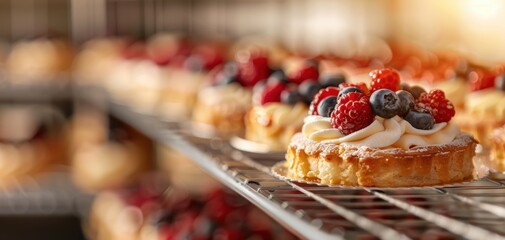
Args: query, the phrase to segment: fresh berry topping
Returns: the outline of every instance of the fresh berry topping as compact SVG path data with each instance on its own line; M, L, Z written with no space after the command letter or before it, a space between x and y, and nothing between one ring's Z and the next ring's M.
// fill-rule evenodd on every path
M320 84L316 81L306 81L304 82L298 86L298 92L302 97L305 103L310 104L314 97L319 91L321 88Z
M410 89L405 90L409 92L410 92L415 99L418 99L421 95L422 93L426 93L426 89L425 91L422 87L415 85L417 86L411 86Z
M261 98L261 104L263 105L270 102L280 102L281 100L281 93L286 89L286 85L281 83L271 85L267 85L262 93Z
M379 116L388 119L393 117L399 114L400 110L400 99L396 93L388 89L381 89L372 93L370 97L370 103L374 113Z
M436 123L446 122L450 121L455 114L455 110L453 104L449 100L445 98L444 92L440 90L433 90L428 93L423 93L417 101L420 107L424 107L429 110L431 114L434 118Z
M338 129L343 134L347 135L362 129L370 125L374 121L374 116L372 110L370 106L368 97L364 94L360 92L352 92L347 94L346 94L339 99L337 107L331 115L331 123L333 127Z
M324 99L330 96L338 96L340 91L340 89L335 87L329 87L327 88L321 89L314 97L314 98L310 105L309 114L313 115L317 115L319 114L317 110L319 103Z
M303 99L300 94L296 91L285 89L281 94L281 102L288 104L294 105L295 104L303 101Z
M501 74L497 76L496 75L495 82L495 88L498 90L505 91L505 73L503 73Z
M335 96L331 96L323 99L319 104L317 108L317 110L320 116L326 117L330 117L332 112L333 112L337 104L337 97Z
M410 123L413 127L417 129L428 130L432 129L434 125L435 121L432 115L428 113L412 111L409 111L405 117L405 120Z
M282 82L286 84L288 83L288 81L284 72L282 69L276 69L278 70L274 70L267 80L268 84L274 84L272 83Z
M341 84L346 82L346 79L344 75L342 74L337 74L326 74L321 76L319 80L319 82L322 86L323 88L330 87L330 86L337 87Z
M370 84L371 86L371 91L372 93L380 89L388 89L394 92L401 89L400 84L400 78L399 73L395 70L385 68L387 69L380 69L374 70L369 73L369 75L372 79Z
M239 67L237 63L235 62L229 62L225 64L222 71L226 74L235 76L238 75L239 71Z
M352 87L359 88L364 94L368 96L370 95L370 91L365 83L361 82L359 83L343 83L339 85L339 88L343 89L345 88Z
M403 90L400 90L396 92L400 100L400 107L398 113L398 115L404 117L409 111L410 110L414 108L415 104L415 100L411 93L407 91Z
M310 61L306 61L302 67L297 71L293 73L290 77L290 81L294 82L295 83L300 84L308 80L318 80L319 78L319 72L317 66L317 64L312 64L314 63Z
M469 75L470 87L471 91L476 91L480 90L494 87L495 81L495 77L493 74L484 72L482 71L472 71Z
M258 82L262 80L267 79L270 73L270 70L268 64L268 59L263 54L255 52L250 53L242 54L238 58L239 65L238 66L238 75L239 75L238 79L242 84L243 86L250 87L254 86Z
M338 96L339 99L343 96L351 92L359 92L364 94L364 93L360 88L354 87L348 87L344 88L341 88L341 90Z

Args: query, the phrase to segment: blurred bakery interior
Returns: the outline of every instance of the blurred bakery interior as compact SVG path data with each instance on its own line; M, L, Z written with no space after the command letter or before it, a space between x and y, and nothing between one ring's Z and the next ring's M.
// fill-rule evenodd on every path
M457 110L455 118L464 130L473 133L485 149L489 149L492 130L505 124L505 57L504 1L496 0L339 0L0 0L0 239L369 239L402 237L416 239L481 239L485 236L505 237L500 225L504 219L505 175L500 175L505 166L492 162L494 178L463 187L373 191L369 188L334 188L288 181L269 171L273 165L283 160L290 137L302 129L291 122L302 121L309 109L310 99L293 100L291 95L280 93L270 98L263 90L270 81L294 81L294 91L303 91L302 82L311 77L340 76L343 82L352 84L368 79L368 71L383 68L397 69L403 81L428 89L442 88ZM291 121L278 123L251 109L266 102L290 103L282 111L291 111ZM268 124L281 126L272 130L260 127ZM442 216L444 220L434 220L430 212ZM486 102L500 102L496 110Z

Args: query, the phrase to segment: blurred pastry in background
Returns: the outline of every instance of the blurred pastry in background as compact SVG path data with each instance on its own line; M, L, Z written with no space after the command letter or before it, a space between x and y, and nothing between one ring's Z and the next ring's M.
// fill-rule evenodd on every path
M191 114L197 98L197 93L210 70L223 64L226 57L226 43L209 41L210 42L193 43L187 55L179 55L174 57L163 69L164 77L160 102L157 111L158 115L169 120L179 120L190 119ZM182 49L180 52L184 52Z
M41 105L33 105L4 105L0 106L0 177L2 184L7 184L12 180L18 180L28 176L39 173L48 168L53 164L64 162L66 156L65 119L61 111L53 107Z
M147 184L141 185L136 187L102 193L95 198L89 220L89 236L93 239L140 239L144 240L153 239L297 239L259 210L239 196L225 189L219 188L208 189L199 195L189 194L179 189L169 188L161 190L157 188L149 188Z
M98 86L105 86L105 78L121 59L121 51L125 42L125 40L117 38L97 38L99 39L94 39L87 42L82 46L80 51L76 56L73 66L73 72L76 82L83 84L90 84Z
M275 70L266 81L258 82L254 88L253 101L253 107L248 113L245 119L245 138L256 143L262 144L272 151L285 151L293 135L301 130L303 124L303 120L309 110L310 103L319 90L324 87L337 86L345 82L345 78L342 74L330 73L320 77L318 66L318 62L313 60L304 60L296 69L287 74L281 69Z
M15 43L12 47L6 61L6 67L9 78L14 82L37 82L51 80L59 78L64 78L69 76L73 60L74 54L71 44L64 39L38 38L31 40L23 40Z
M85 190L92 191L115 188L123 186L135 181L143 174L147 171L152 168L152 152L151 141L137 131L126 125L112 118L107 118L102 112L88 109L82 109L76 113L72 123L72 175L75 182Z
M194 108L192 117L194 134L209 135L216 135L224 138L242 133L244 129L244 119L245 115L251 106L252 96L252 89L255 84L263 80L267 79L271 71L266 52L259 49L252 49L250 50L237 52L236 57L236 61L231 62L213 69L209 75L205 86L199 90L196 104Z
M490 165L496 170L501 171L505 171L505 126L503 126L493 130L490 136L489 142L490 150Z
M485 146L488 146L491 133L494 129L502 126L505 122L505 72L500 72L481 70L475 70L469 76L471 91L465 98L465 108L462 114L456 115L456 120L463 130L467 131L473 134L479 142Z

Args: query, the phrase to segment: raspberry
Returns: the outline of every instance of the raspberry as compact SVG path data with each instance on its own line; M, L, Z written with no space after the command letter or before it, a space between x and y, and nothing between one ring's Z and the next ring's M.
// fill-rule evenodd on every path
M270 70L268 65L268 61L267 57L260 54L255 54L251 53L247 59L243 59L243 61L239 61L238 70L238 79L241 84L246 87L252 87L259 81L267 79L270 73Z
M450 121L455 114L455 109L453 105L449 100L445 98L445 95L443 91L436 89L438 90L433 90L428 93L423 93L417 101L416 104L417 105L416 109L427 109L431 114L434 118L436 123L446 122Z
M299 70L293 73L290 77L290 81L297 84L300 84L308 80L318 80L319 78L319 72L316 65L309 62L306 62Z
M365 83L361 82L357 83L343 83L339 85L339 88L342 89L349 87L356 87L363 91L364 94L365 92L365 95L370 95L370 91Z
M280 102L281 100L281 93L286 89L286 85L281 83L277 83L275 84L266 86L261 95L261 104L263 105L270 102Z
M469 74L470 86L471 91L476 91L480 90L494 87L495 83L495 77L493 74L482 71L476 70L478 71L474 71Z
M370 125L374 121L374 116L371 108L369 102L369 97L362 93L356 92L351 92L341 97L338 102L336 110L331 114L331 122L332 126L338 129L343 134L347 135L362 129Z
M323 89L322 89L315 95L313 100L310 105L309 112L310 115L317 115L319 114L317 110L317 108L320 102L324 99L330 96L338 96L339 92L340 92L339 88L333 87L328 87Z
M385 68L387 69L382 69L374 70L369 73L369 75L372 79L370 84L371 86L371 91L372 93L377 90L379 89L383 89L383 88L391 90L395 92L401 89L400 82L400 78L399 74L396 70L392 69L389 69Z

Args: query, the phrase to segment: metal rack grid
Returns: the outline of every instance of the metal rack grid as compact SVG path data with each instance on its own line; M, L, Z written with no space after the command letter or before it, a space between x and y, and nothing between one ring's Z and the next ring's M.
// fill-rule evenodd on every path
M232 148L227 142L217 139L204 141L186 134L179 128L166 124L154 117L137 113L124 106L111 103L112 114L135 127L154 139L182 151L217 179L243 196L262 209L286 227L304 238L315 239L340 239L344 238L361 239L462 239L505 239L505 174L496 173L476 182L448 187L430 187L405 190L362 188L340 188L311 185L279 180L270 174L270 167L276 162L251 158Z

